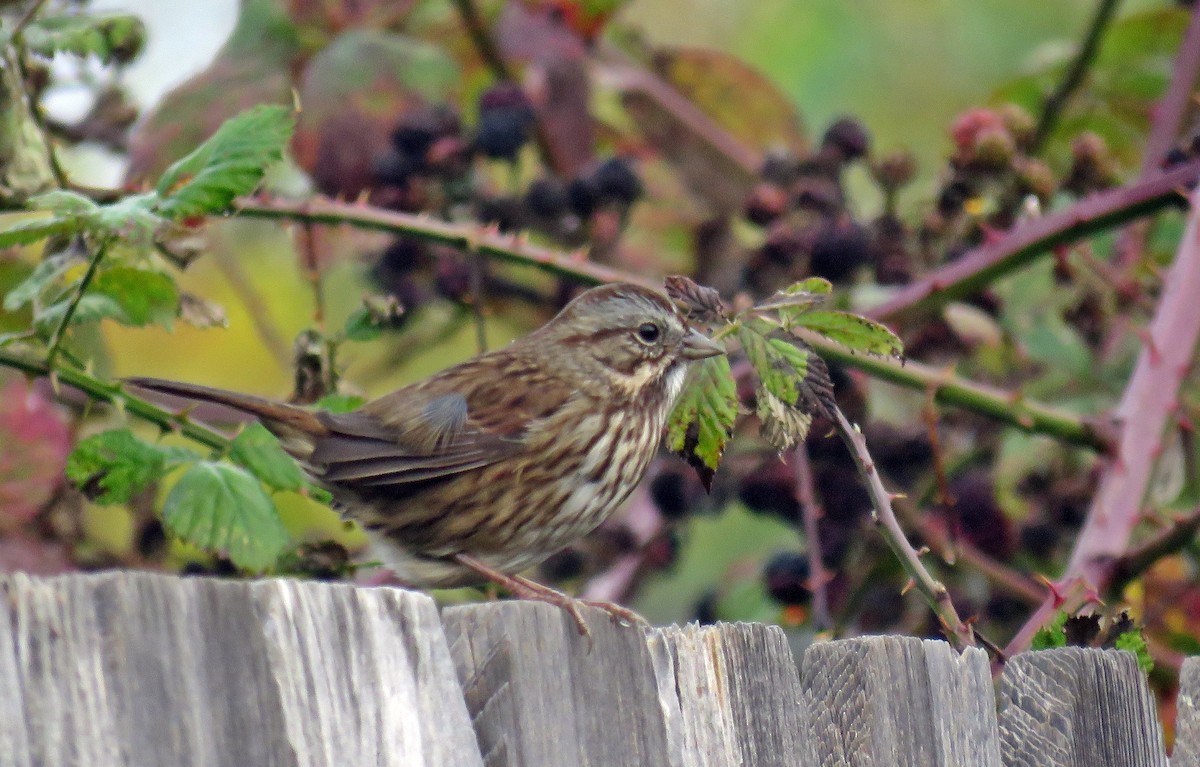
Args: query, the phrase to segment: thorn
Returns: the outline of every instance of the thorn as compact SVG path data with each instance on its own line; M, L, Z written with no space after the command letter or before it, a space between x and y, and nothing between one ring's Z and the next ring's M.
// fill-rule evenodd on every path
M915 581L911 578L909 578L901 590L900 594L903 596L910 592L915 586Z
M1045 586L1051 597L1055 609L1060 608L1065 602L1065 597L1060 590L1058 585L1040 573L1034 573L1033 578Z
M888 493L887 497L889 501L894 501L907 499L908 495L900 491L895 493Z
M923 545L915 551L918 557L922 557L928 555L931 550L927 545Z

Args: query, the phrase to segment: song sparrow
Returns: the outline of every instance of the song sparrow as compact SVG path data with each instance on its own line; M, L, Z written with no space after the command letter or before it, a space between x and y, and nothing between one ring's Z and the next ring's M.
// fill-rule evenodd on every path
M544 326L504 348L481 355L370 402L352 413L332 414L207 387L148 378L129 378L128 383L157 392L219 403L257 416L332 494L343 515L360 523L374 540L374 554L404 582L417 587L454 587L492 580L519 597L551 602L570 611L582 633L588 633L575 599L518 575L598 526L639 484L660 442L665 421L682 386L688 362L724 353L722 346L693 329L665 295L633 284L612 284L584 292ZM608 603L596 604L625 620L637 618L632 612Z

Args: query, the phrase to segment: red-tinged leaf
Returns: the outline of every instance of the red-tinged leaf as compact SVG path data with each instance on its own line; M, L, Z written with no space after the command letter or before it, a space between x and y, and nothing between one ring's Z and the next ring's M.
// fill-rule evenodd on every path
M65 417L38 386L32 386L20 379L10 381L0 391L0 532L18 527L31 520L52 497L63 480L63 471L71 444L71 430Z
M152 184L169 164L191 151L212 135L228 118L259 104L292 105L293 69L305 54L297 31L277 0L248 0L242 3L237 25L229 40L206 70L193 77L166 95L154 110L138 123L130 137L130 157L126 180L127 185L134 187Z

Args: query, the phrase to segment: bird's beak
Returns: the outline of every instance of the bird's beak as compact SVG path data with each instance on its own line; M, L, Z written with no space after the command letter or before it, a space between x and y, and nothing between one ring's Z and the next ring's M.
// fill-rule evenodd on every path
M725 348L720 343L709 338L695 329L689 329L683 338L681 344L681 356L688 360L698 360L726 353Z

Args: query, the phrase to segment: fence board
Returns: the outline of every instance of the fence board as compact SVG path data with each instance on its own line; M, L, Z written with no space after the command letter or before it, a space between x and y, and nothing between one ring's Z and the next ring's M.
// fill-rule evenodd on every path
M1124 652L1067 647L1015 656L1006 665L1001 679L999 720L1004 763L1013 767L1111 767L1166 767L1167 761L1154 701L1134 655Z
M456 607L443 610L443 621L486 766L539 767L682 765L678 704L672 692L661 696L646 632L639 628L616 625L605 612L587 610L592 639L581 637L563 610L543 603L511 602Z
M1170 762L1172 767L1200 767L1200 657L1192 657L1185 660L1181 670L1179 688L1177 695L1176 734L1176 741Z
M999 767L1001 759L987 655L973 648L960 656L945 643L906 637L869 637L813 645L804 655L801 677L809 712L811 737L821 765L938 767L942 765Z
M394 765L476 767L481 763L433 602L423 595L401 591L277 580L246 583L128 573L37 579L17 575L0 578L0 624L10 640L0 645L0 671L15 674L18 703L4 705L0 733L24 729L29 765Z
M659 677L665 677L678 696L684 740L684 764L688 767L719 767L747 765L809 767L818 764L806 738L804 702L796 665L784 632L777 626L738 623L702 627L694 625L661 629L651 641L663 642L670 648L670 662L659 665Z

